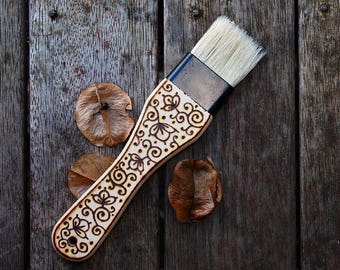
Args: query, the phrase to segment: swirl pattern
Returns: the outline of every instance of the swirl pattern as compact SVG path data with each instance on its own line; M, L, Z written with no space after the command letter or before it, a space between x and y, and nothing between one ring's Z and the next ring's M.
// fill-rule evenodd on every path
M92 189L85 194L63 218L61 223L57 224L54 234L56 249L66 257L74 259L86 256L108 232L126 201L132 196L134 190L139 187L150 173L172 155L180 148L185 146L202 132L211 120L211 115L168 80L164 80L154 91L147 101L140 118L127 144L120 155L105 174L97 180Z

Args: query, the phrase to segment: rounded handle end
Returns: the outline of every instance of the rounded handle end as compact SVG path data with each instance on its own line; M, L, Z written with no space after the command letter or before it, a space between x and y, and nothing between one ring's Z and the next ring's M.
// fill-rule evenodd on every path
M73 261L82 261L88 259L94 253L98 246L94 244L95 242L89 239L85 238L81 238L81 231L86 225L80 222L75 229L73 226L75 224L71 224L67 221L61 219L55 226L52 231L51 238L53 247L59 255L68 260Z

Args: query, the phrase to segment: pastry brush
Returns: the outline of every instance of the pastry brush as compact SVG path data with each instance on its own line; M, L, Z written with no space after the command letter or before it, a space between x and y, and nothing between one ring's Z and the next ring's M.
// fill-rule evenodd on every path
M154 90L146 101L140 116L123 150L114 162L106 171L71 207L61 218L54 227L52 234L52 242L55 249L64 258L75 261L79 261L89 258L98 248L120 217L140 187L156 169L169 159L197 140L211 123L215 111L225 96L251 71L264 55L264 51L247 33L226 17L222 16L217 19L193 48L178 65Z

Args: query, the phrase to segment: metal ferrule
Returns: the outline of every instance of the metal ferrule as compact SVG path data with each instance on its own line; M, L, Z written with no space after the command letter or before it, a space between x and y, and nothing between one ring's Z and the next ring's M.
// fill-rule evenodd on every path
M184 58L172 71L167 77L174 84L188 95L210 113L213 114L218 108L223 101L225 96L234 88L230 85L213 71L197 58L193 54L189 53Z

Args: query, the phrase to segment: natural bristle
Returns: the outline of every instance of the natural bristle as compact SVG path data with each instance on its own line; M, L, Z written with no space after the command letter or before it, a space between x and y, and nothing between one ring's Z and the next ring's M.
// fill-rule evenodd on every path
M254 41L245 31L240 28L233 22L225 16L221 16L215 20L215 21L190 52L232 86L235 87L256 65L265 54L263 48Z

